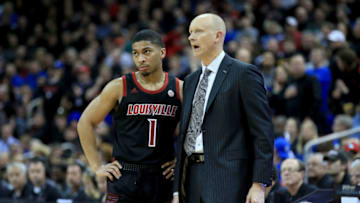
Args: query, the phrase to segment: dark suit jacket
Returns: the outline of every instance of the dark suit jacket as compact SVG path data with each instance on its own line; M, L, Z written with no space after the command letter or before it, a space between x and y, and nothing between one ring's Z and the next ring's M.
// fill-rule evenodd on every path
M273 130L263 77L256 67L252 65L244 63L225 55L217 73L208 101L202 126L204 154L205 158L204 166L203 179L202 183L206 188L204 200L208 203L214 202L245 202L246 196L253 181L267 184L271 184L273 149ZM183 109L180 127L179 147L178 151L174 187L174 191L180 191L181 176L183 169L183 162L186 155L183 149L183 144L190 118L193 98L201 73L201 68L184 79Z

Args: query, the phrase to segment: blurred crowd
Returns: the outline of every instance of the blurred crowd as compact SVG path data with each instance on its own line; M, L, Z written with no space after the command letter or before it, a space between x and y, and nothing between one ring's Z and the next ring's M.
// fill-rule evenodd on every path
M307 169L310 182L320 188L318 181L324 176L333 181L324 185L331 188L345 184L360 185L359 170L360 137L356 134L346 138L315 146L307 163L303 164L305 143L333 132L340 132L360 126L360 19L357 13L360 9L360 2L356 0L231 0L222 1L190 0L66 0L60 1L50 0L27 1L23 0L1 0L0 5L0 193L0 198L30 199L42 201L64 198L86 201L102 199L106 190L105 181L97 179L89 168L80 147L76 126L82 112L87 105L101 90L107 82L123 74L137 70L132 60L130 39L139 30L149 28L161 33L167 49L167 55L164 61L164 70L182 79L201 65L193 56L187 39L189 23L194 16L206 12L218 13L225 20L227 29L225 44L226 53L243 61L257 65L263 74L273 115L276 138L275 142L274 171L278 178L275 183L286 189L286 198L294 198L292 182L305 179L301 172ZM97 144L104 162L110 162L112 149L111 126L111 114L96 128ZM319 168L312 169L317 163Z

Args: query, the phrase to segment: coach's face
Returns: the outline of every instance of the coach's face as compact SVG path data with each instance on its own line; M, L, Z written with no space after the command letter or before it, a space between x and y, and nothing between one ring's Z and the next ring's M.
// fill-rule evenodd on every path
M191 23L189 29L189 34L190 34L188 38L190 42L194 56L200 58L200 59L207 55L213 51L215 47L216 38L216 34L213 23L211 18L203 16L199 17L196 17Z
M158 69L162 67L162 60L165 56L165 48L161 48L161 47L148 41L139 41L132 44L132 53L133 59L136 65L138 70L144 75L148 75L154 72Z

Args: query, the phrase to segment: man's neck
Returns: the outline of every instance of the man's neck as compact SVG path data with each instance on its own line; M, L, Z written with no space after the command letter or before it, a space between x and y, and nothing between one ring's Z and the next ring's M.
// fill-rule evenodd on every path
M16 188L14 190L17 195L17 196L21 196L25 186L24 184L22 187Z
M286 186L287 189L291 195L291 196L295 196L299 190L301 186L303 183L301 180L300 182L299 182L296 184L290 186Z
M161 81L162 82L165 76L163 71L161 70L163 69L158 69L156 70L150 74L145 76L139 72L137 72L136 76L138 80L141 84L146 84L153 83L155 84Z
M318 175L320 176L310 178L309 176L309 180L312 180L315 184L321 180L325 175L325 174L321 175Z
M314 68L317 69L319 69L323 67L325 63L326 62L321 61L323 62L321 62L314 64Z
M34 186L42 188L40 187L43 187L45 185L45 181L41 182L40 182L36 184L34 184Z
M206 66L207 66L213 62L218 55L219 57L219 54L224 50L220 49L217 49L207 55L201 58L202 63Z
M298 80L302 78L306 75L304 71L303 73L296 75L294 75L295 80Z
M71 189L72 193L77 193L80 189L81 186L80 185L78 186L72 186Z

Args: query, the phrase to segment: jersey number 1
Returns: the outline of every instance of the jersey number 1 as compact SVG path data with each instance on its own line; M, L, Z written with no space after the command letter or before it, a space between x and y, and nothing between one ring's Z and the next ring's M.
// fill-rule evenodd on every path
M156 145L156 131L157 123L157 119L148 119L150 125L149 126L149 141L148 146L151 147L155 147Z

